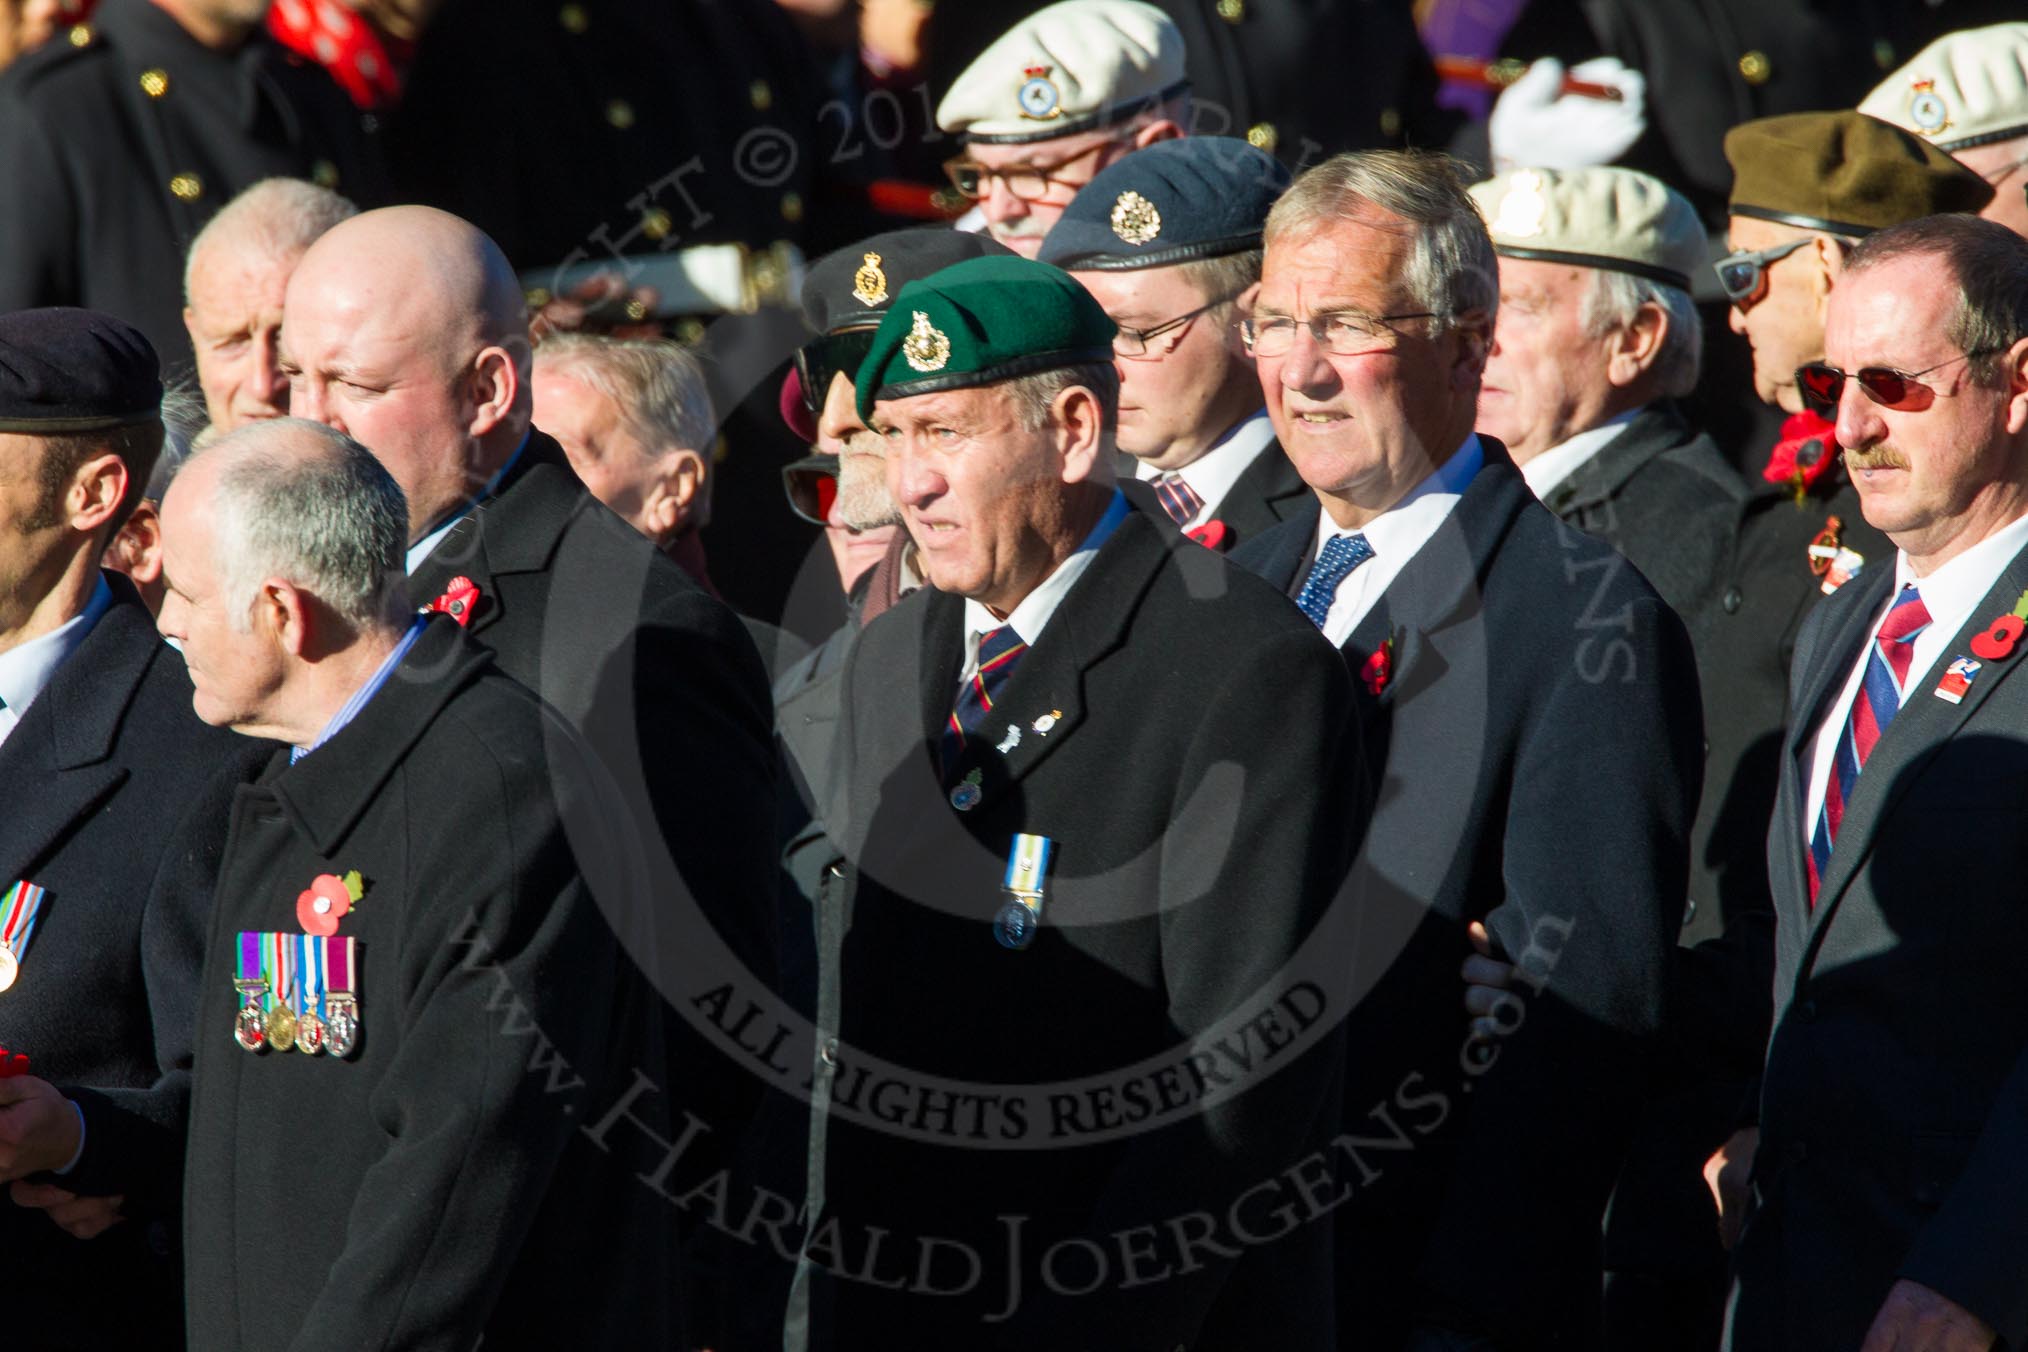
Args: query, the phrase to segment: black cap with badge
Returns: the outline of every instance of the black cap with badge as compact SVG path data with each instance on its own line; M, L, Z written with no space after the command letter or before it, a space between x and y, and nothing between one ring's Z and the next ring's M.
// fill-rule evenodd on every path
M159 360L148 340L135 328L109 315L85 309L63 307L22 310L0 315L0 432L36 436L68 436L129 426L158 418L162 396Z

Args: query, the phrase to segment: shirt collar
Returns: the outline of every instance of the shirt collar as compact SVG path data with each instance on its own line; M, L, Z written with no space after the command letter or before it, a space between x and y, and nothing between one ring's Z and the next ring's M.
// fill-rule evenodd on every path
M507 461L489 480L479 493L456 508L425 536L409 547L406 557L406 572L412 576L455 526L476 507L495 494L528 445L532 432L531 426Z
M996 618L984 604L968 598L964 604L968 639L1008 623L1023 642L1032 647L1064 598L1091 563L1102 546L1131 510L1125 495L1116 487L1105 513L1072 554L1062 562L1016 606L1005 621Z
M56 629L0 654L0 699L19 719L49 683L59 667L82 643L113 602L111 591L102 573L84 609Z
M1432 517L1439 521L1484 465L1484 451L1477 432L1469 434L1457 451L1393 506L1356 531L1337 526L1327 511L1320 511L1318 533L1313 546L1313 557L1320 554L1324 544L1335 535L1363 534L1375 557L1395 553L1411 554L1429 537Z
M2028 544L2028 516L2023 516L1919 579L1914 574L1904 551L1896 551L1895 595L1910 583L1916 585L1933 623L1952 635L1970 618L1973 609L1994 585L2016 555Z
M1599 454L1642 409L1636 407L1575 435L1518 466L1522 477L1538 499L1544 499L1572 474Z
M332 717L309 746L292 746L290 760L291 766L325 744L355 718L386 683L403 658L421 635L428 622L428 616L418 616L412 621L402 638L369 678L355 691Z

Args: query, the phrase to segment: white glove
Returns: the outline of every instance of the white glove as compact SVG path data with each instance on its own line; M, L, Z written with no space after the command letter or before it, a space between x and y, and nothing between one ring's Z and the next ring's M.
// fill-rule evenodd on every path
M1566 74L1560 62L1548 57L1537 61L1497 98L1489 120L1488 133L1495 172L1504 172L1520 166L1571 169L1612 163L1629 149L1644 131L1645 77L1613 57L1599 57L1572 67L1571 78L1617 88L1623 96L1618 102L1559 92Z

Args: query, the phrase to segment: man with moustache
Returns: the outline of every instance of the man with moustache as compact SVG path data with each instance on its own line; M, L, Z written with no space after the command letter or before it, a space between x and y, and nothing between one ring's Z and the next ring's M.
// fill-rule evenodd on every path
M1037 261L989 256L957 264L899 290L857 374L857 410L886 441L889 479L931 583L861 632L845 665L838 749L824 816L840 879L836 905L819 911L822 972L808 1209L830 1252L811 1242L793 1307L817 1346L945 1348L988 1340L1007 1347L1322 1348L1330 1346L1328 1237L1319 1224L1223 1228L1217 1249L1185 1252L1161 1222L1184 1212L1226 1217L1240 1195L1298 1163L1318 1142L1341 1049L1328 1016L1300 1050L1274 1015L1266 1080L1241 1076L1227 1093L1121 1116L1121 1098L1070 1091L1045 1120L1041 1088L1116 1074L1215 1040L1211 1030L1254 1017L1310 955L1333 982L1336 965L1305 948L1328 910L1363 809L1344 738L1348 679L1334 655L1278 596L1120 494L1111 475L1112 321L1073 280ZM928 1085L984 1082L990 1114L938 1116L941 1086L912 1127L855 1101L870 1064ZM858 1254L870 1237L937 1270L911 1291L857 1280ZM1119 1242L1141 1245L1135 1272L1091 1282L1090 1254ZM979 1262L967 1281L948 1264L967 1252Z
M1701 736L1694 662L1682 622L1610 546L1561 523L1537 501L1501 444L1472 430L1499 299L1494 247L1454 163L1404 151L1339 155L1300 176L1267 218L1263 278L1246 331L1276 432L1318 505L1247 543L1235 558L1287 594L1359 675L1351 696L1378 802L1352 881L1361 910L1341 1133L1398 1142L1398 1150L1345 1174L1337 1219L1339 1347L1351 1349L1584 1346L1599 1318L1599 1223L1630 1131L1634 1075L1659 1026L1685 882L1686 840L1700 780ZM1529 992L1499 1045L1473 1046L1453 982L1475 931L1527 974Z
M298 179L274 178L254 184L221 208L192 241L184 268L184 326L195 354L197 378L211 426L223 434L250 420L287 414L287 383L279 364L279 333L288 278L304 253L326 230L358 213L352 202L322 187Z
M2028 1342L2028 1249L2017 1222L2028 1187L2021 1136L2028 1082L2028 1012L2011 958L2027 941L2017 883L2023 871L2020 786L2028 781L2027 686L2016 680L2028 575L2028 242L1994 222L1940 215L1875 233L1851 251L1827 309L1823 358L1798 368L1796 382L1834 426L1866 516L1895 550L1813 612L1798 638L1768 861L1777 918L1776 1023L1764 1074L1751 1212L1737 1250L1728 1346L1738 1352L1925 1349L1971 1352Z
M195 719L183 657L160 642L150 615L124 577L98 566L106 541L139 498L162 444L157 356L137 330L109 316L70 308L0 315L0 664L0 772L11 786L0 828L0 1043L28 1072L0 1080L0 1180L12 1184L0 1206L0 1247L10 1272L5 1340L16 1349L181 1345L179 1214L189 1051L207 911L234 787L255 774L273 747L223 736Z
M957 78L936 108L940 131L960 139L962 152L945 166L956 192L977 205L956 223L959 230L981 230L1022 257L1035 258L1045 237L1078 191L1100 171L1136 149L1184 135L1191 118L1183 40L1172 19L1143 0L1062 0L1023 19L986 48Z
M1121 388L1119 445L1135 478L1147 485L1172 521L1208 547L1227 549L1299 511L1309 492L1277 443L1236 324L1259 285L1261 225L1290 178L1276 159L1236 138L1199 137L1153 145L1104 170L1075 198L1044 242L1041 260L1064 268L1097 298L1119 327L1114 346Z

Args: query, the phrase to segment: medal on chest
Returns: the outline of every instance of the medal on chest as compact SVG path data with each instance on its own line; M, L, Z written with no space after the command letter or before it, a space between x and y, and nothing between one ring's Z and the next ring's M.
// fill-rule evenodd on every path
M1012 844L1002 888L1008 899L997 912L994 923L994 937L1004 947L1016 951L1024 949L1033 942L1044 908L1048 867L1054 844L1048 837L1030 834L1017 834Z
M24 879L16 882L0 898L0 993L8 992L18 981L46 892L39 886Z

